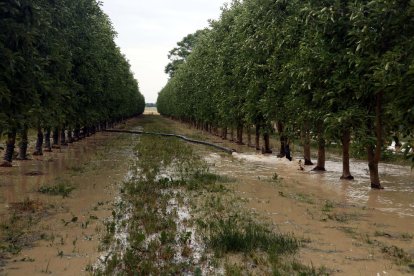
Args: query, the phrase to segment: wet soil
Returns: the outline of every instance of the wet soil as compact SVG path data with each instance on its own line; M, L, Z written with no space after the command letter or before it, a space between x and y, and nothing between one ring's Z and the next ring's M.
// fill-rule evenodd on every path
M7 224L10 216L13 212L13 207L16 203L36 201L41 203L46 214L39 217L39 223L33 222L30 230L25 230L32 241L26 244L20 253L6 260L6 266L0 270L0 274L11 275L35 275L39 274L68 275L77 275L84 274L90 265L96 263L99 253L100 238L105 229L104 222L111 215L114 199L119 190L118 186L125 176L128 170L128 160L132 153L136 138L129 135L117 135L101 133L97 134L78 142L40 157L35 157L31 160L22 162L16 161L11 169L0 169L0 221L2 225ZM65 183L75 188L67 198L38 193L39 188L46 186L54 185L56 183ZM133 130L139 119L134 119L119 127Z
M215 171L238 177L237 184L233 187L236 193L247 201L247 208L275 224L283 233L292 233L304 241L305 246L300 253L300 258L305 265L312 265L316 267L324 266L338 274L349 275L391 275L410 274L408 263L403 263L398 257L383 252L395 246L405 251L408 259L412 260L414 244L412 233L414 233L414 220L412 216L389 212L381 208L382 204L379 200L382 196L379 191L368 191L368 200L364 204L349 197L347 191L352 189L349 183L338 181L329 184L341 186L335 189L329 189L322 175L316 175L308 171L302 172L297 170L297 166L283 159L269 161L270 157L264 157L260 155L242 154L236 154L231 158L214 154L208 157L209 161L215 165Z
M353 160L351 169L356 181L340 181L340 160L333 157L327 163L327 173L312 173L309 168L299 172L297 160L290 162L272 155L263 156L247 146L238 145L201 131L189 128L184 124L154 116L161 128L173 129L175 133L198 139L205 140L236 149L238 153L231 155L201 146L194 146L210 164L214 172L229 176L237 181L227 184L247 203L243 206L264 220L274 223L283 233L293 233L305 244L298 257L305 265L324 266L339 275L401 275L413 273L409 266L414 260L414 175L408 167L384 164L381 168L383 182L387 188L383 191L373 191L369 188L365 162ZM99 256L99 240L104 231L104 220L110 217L119 188L118 184L128 172L128 161L136 138L130 135L106 134L100 133L86 140L30 161L16 162L17 166L11 169L0 169L0 219L5 221L13 204L27 199L39 201L49 209L48 213L35 228L38 233L45 235L12 259L7 261L7 265L1 273L9 275L35 274L72 275L88 274L87 267L96 263ZM45 184L50 184L61 179L68 181L76 188L68 198L40 194L36 191ZM124 128L132 130L141 124L139 118L129 122ZM145 116L152 116L156 111L151 111Z
M282 232L293 233L304 241L305 247L301 251L299 256L305 265L324 266L337 274L348 275L391 275L410 274L414 272L410 267L414 257L414 174L409 167L389 164L380 165L381 178L386 189L382 191L370 190L366 161L352 160L351 170L356 181L339 180L341 173L341 160L332 155L327 162L327 172L311 172L312 167L307 167L301 172L297 159L290 162L284 158L280 159L274 155L263 155L246 146L240 146L207 133L189 128L185 125L170 120L170 123L176 131L190 136L208 140L238 150L232 156L219 152L213 153L207 149L199 147L215 172L238 179L232 188L239 196L247 201L246 207L266 220L273 222Z

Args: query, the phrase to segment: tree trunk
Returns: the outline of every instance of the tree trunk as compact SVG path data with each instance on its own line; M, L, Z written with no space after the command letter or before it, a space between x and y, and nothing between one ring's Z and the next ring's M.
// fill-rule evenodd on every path
M227 140L227 127L223 127L222 130L222 138L223 140Z
M234 140L234 129L232 126L230 133L230 141L233 142Z
M81 139L80 134L80 127L78 126L76 126L74 132L74 141L79 141Z
M15 144L16 138L16 132L14 129L12 132L8 134L8 137L6 143L6 148L3 159L4 160L0 165L0 167L12 167L12 162L14 151Z
M286 153L285 151L286 143L286 138L284 134L284 127L283 123L279 121L278 123L277 121L277 127L280 138L280 151L277 157L281 158L285 157Z
M260 150L261 149L260 146L260 125L257 124L255 128L255 146L256 150Z
M251 131L251 127L250 124L247 128L247 141L248 139L247 143L250 148L252 145L252 138Z
M43 143L43 135L42 128L40 127L38 127L37 138L35 149L35 152L32 154L35 156L39 156L43 155L43 149L42 151Z
M84 127L84 137L90 137L90 128L88 127Z
M25 160L29 159L27 157L28 139L28 130L27 126L24 126L21 132L21 140L19 144L19 154L17 158L19 160Z
M325 153L325 148L326 142L323 136L321 127L320 129L319 127L318 140L318 155L317 166L312 170L315 171L326 171L325 166L325 162L326 158Z
M67 132L68 141L67 142L71 144L74 142L73 136L72 133L72 129L69 128Z
M240 145L241 145L245 144L243 142L243 126L241 125L240 124L237 128L237 139L236 143Z
M314 165L314 164L311 159L311 146L309 129L306 125L302 130L302 138L304 153L304 165Z
M383 92L379 92L376 97L375 118L375 130L376 142L375 149L372 144L367 147L368 155L368 163L369 167L371 184L371 188L376 189L383 189L383 188L380 182L379 175L378 166L381 156L381 152L383 141L382 142L383 137L382 130L382 118L381 114L382 108L382 102Z
M290 148L290 143L289 139L286 139L285 144L285 155L286 155L285 157L290 161L292 161L291 153Z
M51 148L50 138L51 132L50 128L45 128L45 142L44 151L47 152L52 152L52 146Z
M343 170L342 175L340 179L347 180L352 180L355 178L351 175L350 170L350 156L349 152L350 146L351 137L351 133L349 129L348 129L344 131L343 131L341 140L342 144L342 148L343 156L342 155Z
M66 146L68 145L66 141L66 133L65 128L62 128L61 133L61 139L60 141L62 146Z
M376 189L383 189L383 188L380 183L379 175L378 164L379 163L375 162L375 150L373 146L368 146L367 148L368 158L368 162L369 170L370 174L371 188Z
M59 132L58 128L55 128L53 132L53 141L52 148L56 149L60 149L59 140Z
M270 136L268 132L264 133L263 136L264 146L262 148L262 153L265 154L271 154L272 152L272 150L270 148Z

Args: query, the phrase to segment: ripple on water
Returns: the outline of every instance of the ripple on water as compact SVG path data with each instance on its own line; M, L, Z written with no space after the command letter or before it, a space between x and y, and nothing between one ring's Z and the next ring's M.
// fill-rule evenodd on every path
M215 167L219 169L221 174L225 172L228 175L237 175L245 177L245 179L257 179L257 177L269 177L275 172L282 176L300 181L304 181L310 186L315 186L338 193L340 197L351 203L361 204L370 208L375 208L387 212L392 212L402 216L414 216L414 174L409 166L405 166L383 163L379 165L380 177L385 190L381 191L373 191L370 187L370 183L369 172L367 162L351 159L350 164L351 172L355 179L354 181L340 181L339 179L342 174L342 163L341 159L326 160L326 172L311 172L312 167L307 167L303 173L298 172L298 164L296 159L292 163L285 158L279 158L275 155L266 155L251 153L233 153L232 158L215 154L206 155L206 160L215 164Z

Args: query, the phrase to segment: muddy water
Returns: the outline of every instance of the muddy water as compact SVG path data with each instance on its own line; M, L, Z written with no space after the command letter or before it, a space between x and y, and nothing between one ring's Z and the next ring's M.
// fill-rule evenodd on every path
M85 270L88 266L94 264L100 255L99 249L100 241L105 231L104 221L110 216L113 209L113 203L119 191L119 184L124 178L128 170L128 161L132 154L132 150L136 142L136 136L99 133L93 136L63 148L28 161L16 161L13 168L0 168L0 222L5 223L12 210L13 203L21 202L27 199L38 201L45 210L45 214L38 224L33 224L33 230L34 242L27 247L23 248L22 252L8 260L5 268L0 268L0 275L42 275L46 274L59 275L75 275L88 274ZM67 197L45 195L37 192L42 185L54 185L60 181L66 181L76 189ZM135 119L122 126L128 129L135 129L140 121Z
M241 197L247 200L246 206L253 212L270 220L283 232L292 232L297 237L309 240L300 253L300 260L307 265L328 267L334 273L345 275L397 275L410 273L408 266L398 266L393 258L383 253L382 248L388 246L399 246L414 257L414 243L412 237L414 233L414 198L413 175L410 168L392 165L381 165L382 182L386 188L383 192L370 190L369 180L366 175L366 163L353 161L352 171L356 181L340 181L341 171L341 163L334 160L327 162L328 173L315 173L309 168L300 172L297 161L290 162L286 159L280 159L273 155L264 156L252 153L234 153L231 157L216 153L206 153L206 159L216 171L236 179L234 190ZM331 211L323 211L324 205L328 200L335 203ZM412 238L400 239L401 235L407 235ZM386 239L378 233L388 233ZM273 179L277 175L278 181Z
M279 173L293 179L297 178L303 180L309 188L317 188L335 193L335 197L351 204L358 204L369 208L373 208L387 212L391 212L403 217L414 217L414 173L409 166L403 166L388 164L380 164L379 168L381 180L385 190L381 191L373 191L370 187L369 173L366 162L351 160L351 171L356 180L352 181L344 181L340 180L342 173L342 165L341 161L330 160L326 162L327 172L311 172L312 166L307 166L304 172L299 172L297 161L290 162L286 159L281 159L274 156L266 156L254 154L239 154L235 153L234 157L238 159L243 160L248 164L252 163L256 169L259 176L261 172L271 171Z
M54 149L52 153L46 153L41 157L34 156L32 160L24 161L15 161L12 168L0 168L0 187L1 191L0 206L0 213L7 212L10 203L19 202L29 197L32 199L37 196L32 193L37 190L42 186L46 184L50 184L57 176L61 176L63 172L84 162L89 159L91 154L99 148L109 135L100 133L92 137L86 139L81 142L72 144L69 146L58 149Z

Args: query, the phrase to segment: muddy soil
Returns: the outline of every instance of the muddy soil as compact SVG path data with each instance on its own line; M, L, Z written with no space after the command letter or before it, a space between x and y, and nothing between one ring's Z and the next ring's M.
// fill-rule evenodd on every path
M105 229L104 221L111 216L113 201L119 191L118 187L128 171L128 163L136 138L129 135L118 135L102 133L97 134L78 142L40 157L35 157L31 160L22 162L16 161L13 168L0 168L0 213L1 225L7 225L17 203L26 202L36 202L42 206L38 224L34 221L30 230L23 230L31 241L24 244L21 252L6 261L6 266L0 269L0 274L9 275L36 275L40 274L67 275L78 275L85 274L87 269L96 262L99 255L100 238ZM57 183L64 183L75 189L65 198L59 195L54 196L37 192L42 187L54 185ZM121 126L121 128L134 129L140 120L134 119Z
M212 171L229 176L237 181L228 184L246 203L244 207L265 220L274 223L283 233L292 233L302 241L304 246L300 251L299 257L304 264L317 267L324 266L337 275L401 275L413 273L414 241L414 177L408 167L389 165L381 167L386 190L370 191L366 174L365 163L354 160L352 169L357 180L352 182L339 181L340 171L339 161L334 158L327 162L327 173L312 173L308 167L305 171L299 171L297 161L289 162L285 159L278 159L273 155L263 156L247 146L240 146L174 121L156 116L154 110L146 113L162 127L173 129L175 133L209 141L236 149L238 153L231 156L202 146L193 146L209 162ZM12 203L21 202L27 199L39 201L49 211L35 227L39 237L32 245L10 260L1 273L9 275L35 274L72 275L88 274L87 268L96 263L99 256L100 238L104 231L104 220L110 217L119 188L118 184L128 173L128 162L136 137L129 135L107 134L100 133L88 139L51 154L25 162L16 162L17 166L11 169L0 169L0 213L3 223L11 212ZM41 194L36 191L44 185L63 180L72 184L76 189L66 198ZM140 125L140 118L128 122L125 129L134 129Z
M185 125L169 120L175 131L187 135L207 140L236 149L238 153L229 156L220 152L212 153L209 149L198 147L215 172L237 178L233 188L238 195L247 201L246 207L265 219L274 223L283 232L293 233L307 244L300 252L300 258L305 265L324 266L337 274L348 275L396 275L413 273L414 243L414 173L408 166L385 164L380 165L381 178L386 188L383 192L370 189L366 161L352 160L351 170L356 181L341 181L341 160L332 156L327 162L327 173L313 173L310 166L300 172L297 158L290 162L284 158L280 159L274 155L263 155L246 146L240 146L202 131L190 129Z
M289 162L282 159L269 161L269 157L258 156L250 154L236 154L231 158L211 153L208 158L209 162L215 165L215 171L237 177L238 181L233 188L238 195L247 201L247 208L275 224L283 233L292 233L304 241L305 246L300 253L300 258L305 265L312 265L316 267L325 266L338 274L349 275L398 275L411 273L407 263L412 261L414 244L413 240L414 226L414 218L410 215L382 209L383 203L379 200L383 195L377 191L369 191L367 202L361 203L351 197L347 197L347 191L352 189L349 184L336 181L336 185L341 186L337 189L327 189L323 175L316 175L308 171L302 172ZM403 261L395 250L395 246L403 250L407 256L407 260ZM397 201L394 205L404 205Z

